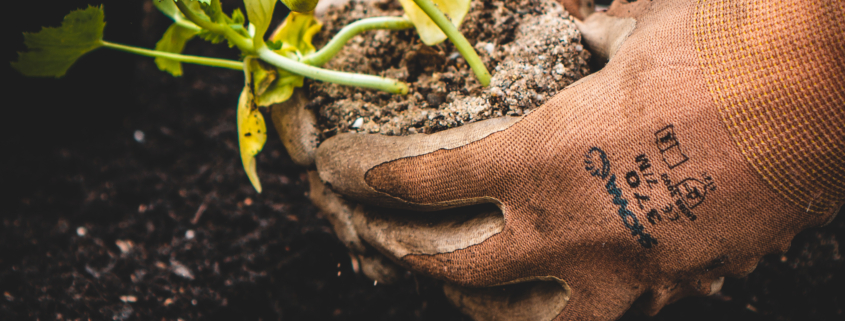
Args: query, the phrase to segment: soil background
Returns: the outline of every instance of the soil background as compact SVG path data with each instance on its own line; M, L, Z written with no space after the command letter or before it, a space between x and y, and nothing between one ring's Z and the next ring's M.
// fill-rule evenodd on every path
M344 246L337 241L328 223L306 198L307 181L302 170L291 163L273 131L257 162L265 193L255 194L239 164L235 128L235 108L243 80L241 72L186 65L183 78L174 78L158 70L151 59L102 49L86 56L61 79L28 79L3 64L5 106L2 121L0 180L2 184L0 250L0 320L190 320L195 319L256 320L466 320L444 300L437 283L408 273L397 285L378 285L354 272ZM845 215L840 214L833 224L799 233L787 254L767 256L750 276L727 280L718 296L684 299L651 318L629 313L622 320L842 320L845 303L845 266L838 245L845 240ZM171 22L146 2L105 0L107 40L151 48ZM57 26L66 13L89 4L81 0L56 3L8 2L3 61L16 60L15 51L23 50L21 31L37 31L43 25ZM195 40L187 45L186 53L237 59L237 51ZM223 1L228 12L240 1ZM277 9L275 20L280 21L285 13Z

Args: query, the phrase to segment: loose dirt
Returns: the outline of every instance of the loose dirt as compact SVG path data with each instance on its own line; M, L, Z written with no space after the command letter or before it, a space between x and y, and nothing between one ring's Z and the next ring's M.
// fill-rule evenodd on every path
M509 0L505 1L473 1L469 12L460 29L479 54L493 76L490 86L482 88L463 58L449 41L430 47L422 43L414 29L401 31L379 30L356 36L325 68L369 74L399 79L410 85L409 95L393 95L379 91L319 82L310 82L311 107L318 109L323 139L342 132L361 132L400 135L416 133L430 133L480 120L507 115L522 115L541 105L561 89L589 73L587 62L591 54L580 44L581 36L567 12L554 0ZM397 1L374 4L356 2L327 12L323 30L316 38L318 48L345 25L365 17L403 15Z
M271 125L265 150L258 156L259 172L266 192L255 194L240 165L234 112L243 83L242 72L186 64L184 77L176 78L158 70L152 59L99 50L81 59L62 80L25 78L8 68L9 91L27 99L27 108L10 108L4 116L6 134L0 136L0 149L9 155L0 159L0 182L7 186L0 198L0 320L469 320L448 304L437 282L408 273L395 285L376 284L354 269L345 247L304 193L308 191L306 173L291 162ZM628 313L621 321L716 320L770 321L775 320L843 320L845 301L845 263L840 245L845 244L845 210L831 224L799 233L785 255L768 255L749 277L727 279L721 292L715 296L686 298L651 317ZM107 40L152 47L172 22L148 2L106 0ZM44 25L54 25L71 9L87 6L89 2L73 0L45 8L40 2L9 2L10 12L40 12L13 31L19 45L4 47L9 58L22 48L21 31L34 31ZM196 39L186 46L186 54L238 59L238 51ZM242 1L224 1L228 13Z

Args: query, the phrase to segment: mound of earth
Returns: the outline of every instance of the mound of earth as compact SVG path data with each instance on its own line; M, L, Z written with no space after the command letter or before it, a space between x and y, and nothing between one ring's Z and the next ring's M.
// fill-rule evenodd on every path
M529 113L568 85L589 73L587 62L590 56L581 44L581 35L567 12L554 0L508 0L504 1L473 1L469 12L460 29L474 47L493 76L490 86L482 87L463 58L449 41L430 47L422 43L414 29L401 31L379 30L356 36L325 68L390 77L406 82L410 88L408 95L392 95L379 91L319 82L310 82L309 91L312 107L319 111L323 139L342 132L360 132L402 135L413 133L429 133L488 118ZM332 9L327 13L323 30L315 39L319 47L345 25L365 17L402 15L401 7L394 1L374 5L358 2Z

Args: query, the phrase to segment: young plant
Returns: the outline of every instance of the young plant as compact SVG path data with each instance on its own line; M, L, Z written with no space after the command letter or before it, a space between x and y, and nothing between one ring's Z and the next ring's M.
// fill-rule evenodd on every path
M181 62L240 70L245 72L245 85L240 96L237 109L238 140L243 167L254 188L260 193L262 189L256 171L255 156L262 150L267 138L266 125L260 108L283 102L290 98L295 88L303 86L305 77L316 80L385 91L396 94L406 94L409 86L398 80L368 75L335 71L319 68L342 49L346 42L362 32L378 29L399 30L416 27L424 43L431 45L450 39L474 71L483 86L489 84L490 76L476 53L456 27L469 10L469 0L399 0L406 11L406 17L379 17L362 19L346 26L322 48L317 51L311 41L322 25L312 14L318 0L282 0L292 11L277 30L265 41L277 0L244 0L246 18L239 8L227 15L223 11L219 0L151 0L158 9L174 21L157 43L154 50L103 41L104 13L102 6L91 6L71 12L64 19L60 27L46 27L36 33L24 33L24 41L29 51L19 53L18 61L11 63L12 67L27 76L44 77L62 77L78 58L95 49L102 47L153 57L158 68L175 76L182 76ZM187 42L196 37L215 43L227 42L230 47L237 47L242 53L243 61L185 55L181 53ZM438 7L443 9L451 18L451 22Z

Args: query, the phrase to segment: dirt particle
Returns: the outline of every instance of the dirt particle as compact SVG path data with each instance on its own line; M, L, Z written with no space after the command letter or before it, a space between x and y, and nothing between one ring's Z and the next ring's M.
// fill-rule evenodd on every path
M118 247L120 250L122 254L127 254L133 250L134 244L131 240L116 240L115 243Z

